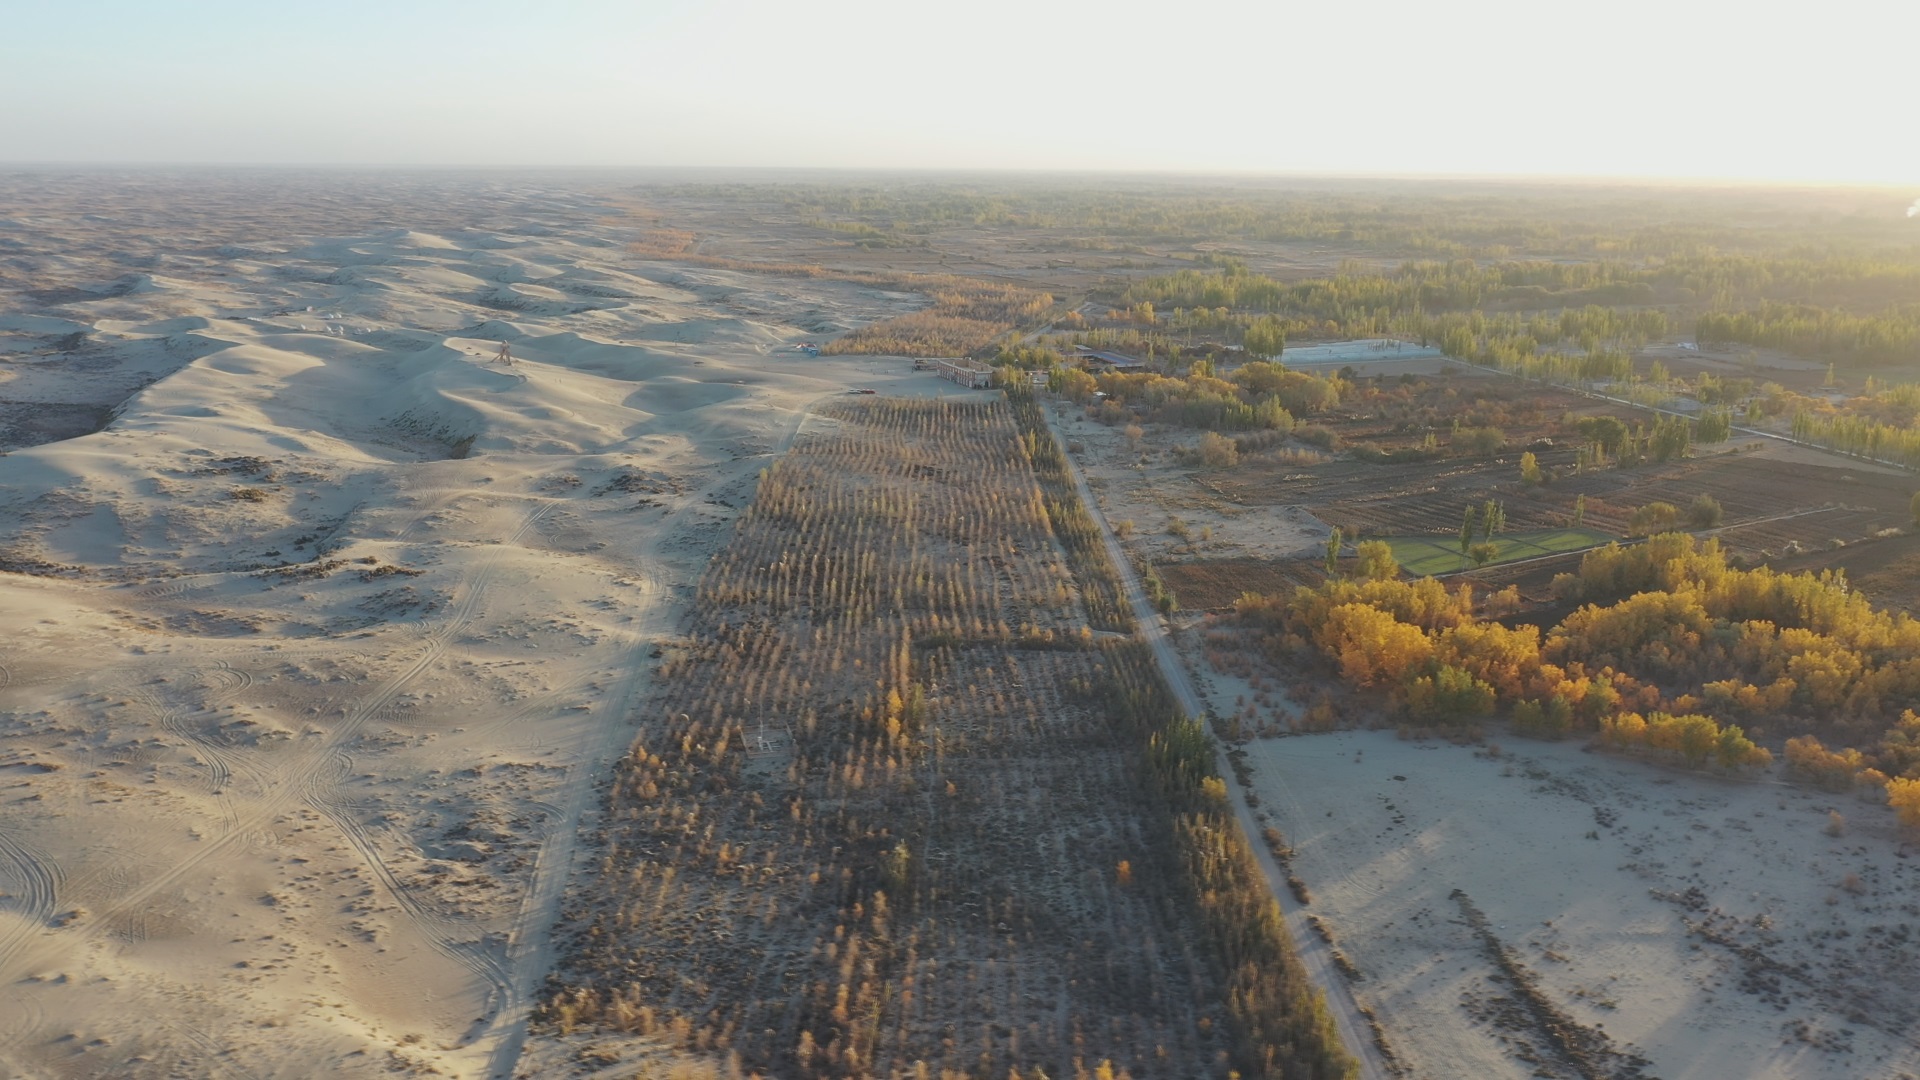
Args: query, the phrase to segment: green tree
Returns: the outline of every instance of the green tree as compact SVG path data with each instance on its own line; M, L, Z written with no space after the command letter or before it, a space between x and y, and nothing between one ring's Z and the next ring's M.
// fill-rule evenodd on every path
M1692 439L1691 425L1683 418L1673 417L1658 420L1648 441L1648 449L1656 461L1663 462L1687 456Z
M1694 529L1709 529L1719 525L1723 517L1723 508L1711 495L1702 493L1690 503L1687 513L1688 522Z
M1400 568L1389 544L1379 540L1361 541L1355 549L1358 560L1358 576L1365 580L1385 581L1398 579Z
M1535 454L1531 452L1523 452L1520 461L1520 472L1523 482L1530 484L1540 484L1544 478Z
M1617 454L1629 436L1629 430L1623 422L1611 416L1594 416L1580 419L1576 425L1577 430L1591 442L1598 444L1607 454Z
M1472 546L1468 551L1468 555L1477 567L1482 567L1498 556L1498 545L1491 543L1483 543Z
M1269 360L1280 355L1284 350L1286 338L1285 326L1278 318L1268 315L1255 321L1247 327L1243 339L1243 346L1249 354L1260 360Z
M1343 539L1341 527L1336 526L1330 531L1325 550L1325 566L1327 574L1331 577L1338 575L1338 561Z
M1465 510L1464 518L1459 535L1459 546L1463 556L1467 554L1477 530L1477 519L1476 508L1470 505Z
M1716 740L1715 756L1721 766L1730 770L1757 763L1760 752L1739 726L1729 725L1721 729Z
M1731 434L1731 411L1727 406L1704 411L1699 422L1696 434L1697 440L1702 443L1715 443L1727 441Z
M1431 675L1419 677L1408 684L1405 694L1406 709L1415 719L1444 724L1460 724L1483 718L1492 713L1496 699L1494 688L1462 668L1441 664Z
M1584 494L1576 496L1571 522L1573 528L1579 528L1583 526L1585 510L1585 501Z

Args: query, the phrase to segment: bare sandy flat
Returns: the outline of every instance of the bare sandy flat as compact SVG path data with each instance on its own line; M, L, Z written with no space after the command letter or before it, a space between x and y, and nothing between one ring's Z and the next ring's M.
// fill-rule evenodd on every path
M81 177L64 190L31 175L0 186L0 450L0 783L0 1075L30 1077L506 1075L518 1056L582 811L597 801L596 779L634 735L658 642L675 634L685 598L769 460L804 429L809 404L858 384L906 394L951 389L900 360L811 360L780 349L825 325L852 326L919 302L841 284L678 269L625 256L623 226L593 196L492 182L327 178L287 190L184 177L133 187L110 176Z
M1192 447L1199 434L1156 424L1138 440L1128 439L1126 426L1110 426L1088 418L1083 407L1057 398L1050 404L1107 517L1126 533L1125 546L1135 561L1158 562L1174 557L1197 558L1253 557L1267 559L1312 555L1323 547L1328 527L1302 507L1247 508L1214 488L1214 475L1180 463L1174 454L1175 446Z
M1504 752L1400 739L1383 731L1259 739L1248 746L1262 805L1297 853L1292 866L1313 893L1311 907L1354 967L1356 997L1375 1011L1411 1077L1644 1076L1674 1080L1900 1077L1920 1072L1920 988L1913 926L1920 901L1920 870L1885 806L1766 781L1724 779L1586 751L1579 743L1506 742Z

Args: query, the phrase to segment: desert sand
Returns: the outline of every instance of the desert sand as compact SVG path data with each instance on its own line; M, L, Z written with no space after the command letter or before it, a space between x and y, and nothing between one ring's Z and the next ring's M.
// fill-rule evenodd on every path
M1884 805L1763 780L1714 777L1586 750L1581 743L1513 740L1491 749L1401 740L1389 732L1346 732L1259 740L1247 745L1259 802L1296 853L1291 866L1312 892L1310 906L1352 965L1354 996L1376 1014L1411 1077L1647 1076L1676 1080L1903 1077L1920 1071L1920 987L1912 929L1920 900L1920 870Z
M631 257L618 195L534 178L24 173L0 178L0 569L0 1012L0 1075L27 1077L508 1075L549 962L548 939L583 814L599 800L596 781L633 736L660 643L672 637L692 586L769 460L804 430L809 404L857 385L910 394L950 387L898 360L808 360L783 346L914 307L920 299L833 283L676 268Z

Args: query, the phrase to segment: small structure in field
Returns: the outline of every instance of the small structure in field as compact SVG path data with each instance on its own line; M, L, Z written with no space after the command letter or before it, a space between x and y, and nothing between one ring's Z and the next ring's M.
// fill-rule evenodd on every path
M934 360L934 369L939 376L967 388L985 388L992 385L993 367L982 362L964 358L943 358Z
M1111 351L1089 349L1082 346L1076 348L1074 358L1080 360L1087 368L1097 370L1128 371L1142 371L1147 369L1147 364L1142 360Z
M737 736L744 751L746 773L757 775L770 775L784 772L794 756L795 741L790 727L783 723L778 727L769 727L763 718L755 731L740 731Z

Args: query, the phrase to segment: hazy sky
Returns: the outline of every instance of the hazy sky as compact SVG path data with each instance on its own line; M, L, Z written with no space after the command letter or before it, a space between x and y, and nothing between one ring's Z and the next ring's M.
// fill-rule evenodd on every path
M0 0L0 161L513 165L713 165L1619 175L1920 183L1920 121L1916 121L1920 4L1912 0L1827 0L1795 4L1728 0L1289 0L1069 3L1028 0L684 3L677 0L392 0L325 3Z

